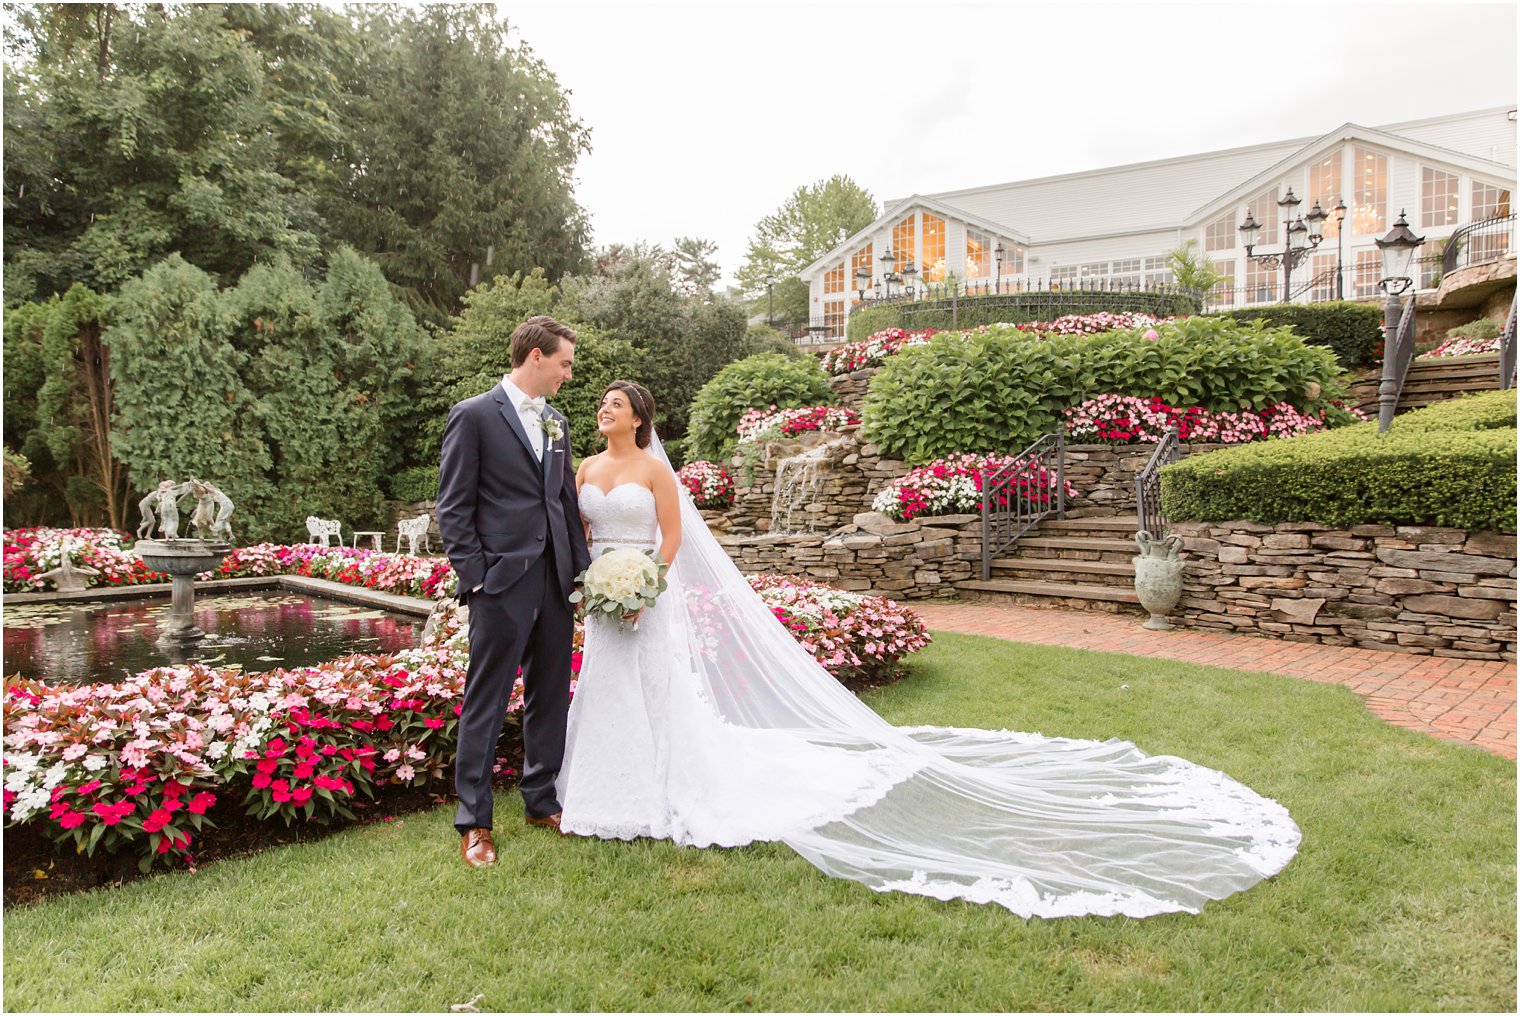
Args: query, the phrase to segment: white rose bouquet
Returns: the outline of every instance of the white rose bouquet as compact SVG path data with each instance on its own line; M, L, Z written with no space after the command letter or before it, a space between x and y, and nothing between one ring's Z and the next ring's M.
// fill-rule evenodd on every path
M583 587L569 595L571 603L583 603L589 615L599 612L618 616L620 632L624 626L624 615L653 605L658 595L666 590L668 584L665 577L668 567L653 551L640 551L630 548L615 548L601 553L577 579Z

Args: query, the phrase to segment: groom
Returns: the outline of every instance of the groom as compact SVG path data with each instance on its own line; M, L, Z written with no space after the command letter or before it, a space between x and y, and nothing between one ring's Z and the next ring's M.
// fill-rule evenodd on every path
M589 553L578 505L566 418L544 404L571 377L577 333L549 316L535 316L520 324L510 338L512 371L490 390L451 407L442 442L437 509L440 535L458 580L461 602L469 605L469 660L457 738L456 787L459 804L455 818L465 862L475 868L494 865L491 780L496 747L519 665L523 668L525 765L520 784L529 824L558 828L561 810L554 784L563 760L568 711L573 623L569 601L574 577L589 565Z

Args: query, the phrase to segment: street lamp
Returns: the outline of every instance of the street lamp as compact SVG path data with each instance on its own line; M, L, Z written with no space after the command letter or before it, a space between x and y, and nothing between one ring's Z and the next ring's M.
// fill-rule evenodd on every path
M1340 301L1344 300L1342 261L1342 244L1344 229L1344 223L1347 213L1347 207L1342 199L1338 199L1338 203L1333 210L1333 218L1337 225L1336 288L1336 299Z
M885 296L890 300L892 293L892 284L902 282L902 277L894 272L894 267L897 259L890 245L878 260L883 267L882 280L885 286Z
M1401 211L1399 218L1386 236L1375 241L1381 255L1382 277L1378 284L1387 296L1384 309L1384 360L1379 392L1379 433L1386 431L1393 421L1403 377L1413 353L1413 328L1406 337L1401 330L1403 308L1400 296L1413 286L1412 269L1414 255L1425 240L1409 230L1405 211ZM1412 296L1410 314L1414 312Z
M1000 293L1001 266L1003 262L1005 254L1005 248L999 239L994 247L995 269L995 293Z
M767 286L768 300L767 326L773 328L773 291L774 277L769 271L765 277L765 281Z
M913 259L909 257L902 271L899 281L906 279L904 286L905 290L911 292L912 290L911 282L918 272Z
M1295 216L1295 209L1303 201L1294 195L1291 186L1277 203L1284 217L1285 235L1284 251L1278 252L1254 253L1257 235L1261 227L1248 210L1246 221L1238 228L1243 237L1248 260L1254 260L1269 268L1283 267L1283 301L1291 299L1291 277L1293 270L1323 239L1320 224L1327 216L1316 204L1308 216Z
M865 290L870 288L871 270L863 265L855 271L855 278L860 301L864 303L865 297Z

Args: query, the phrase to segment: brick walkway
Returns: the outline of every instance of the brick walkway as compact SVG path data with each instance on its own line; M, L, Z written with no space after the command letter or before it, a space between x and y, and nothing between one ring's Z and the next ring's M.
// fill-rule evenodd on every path
M1506 758L1516 759L1516 668L1513 662L1468 660L1285 641L1253 636L1194 630L1145 631L1136 615L1031 608L984 603L910 604L933 630L990 636L1014 641L1130 654L1276 674L1344 685L1364 698L1371 712L1390 723L1444 739L1469 743Z

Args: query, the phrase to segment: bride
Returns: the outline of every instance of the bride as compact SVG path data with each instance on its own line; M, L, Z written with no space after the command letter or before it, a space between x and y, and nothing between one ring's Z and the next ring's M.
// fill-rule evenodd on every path
M1301 834L1285 809L1218 772L1169 756L1149 757L1127 741L1094 742L1014 732L941 727L892 727L845 689L801 648L749 586L708 531L653 434L654 399L640 384L616 380L605 391L596 417L608 449L583 461L576 478L593 556L619 546L654 551L671 565L667 592L622 623L594 615L586 621L583 666L569 716L565 759L557 784L563 833L621 839L655 837L701 848L781 840L827 874L859 881L874 889L997 904L1025 917L1197 912L1204 902L1238 892L1280 871L1295 855Z

